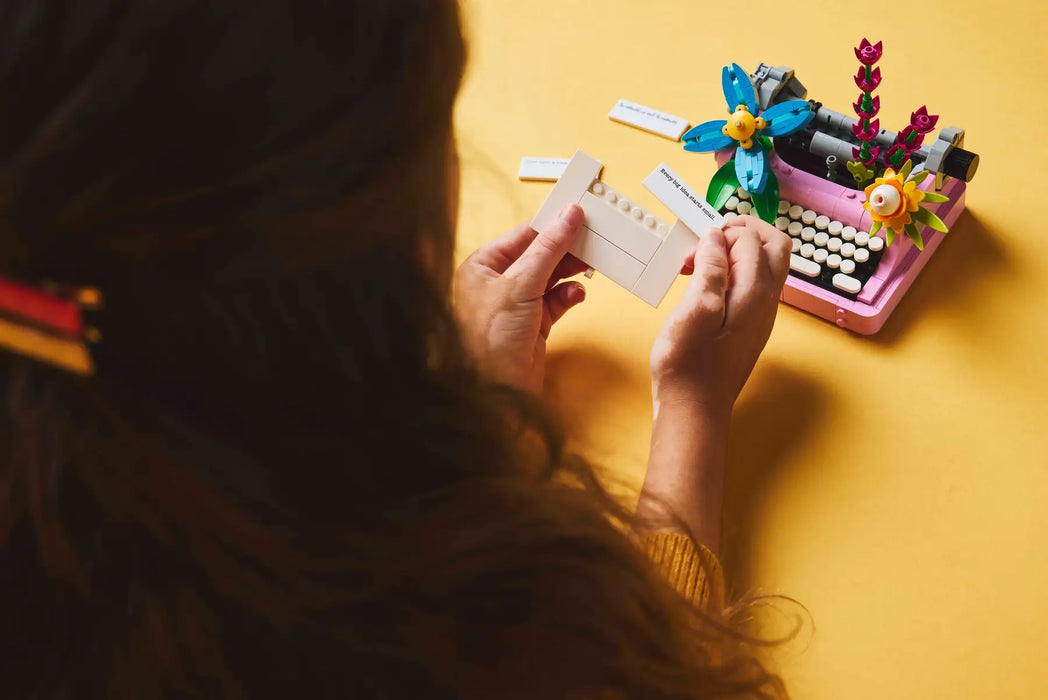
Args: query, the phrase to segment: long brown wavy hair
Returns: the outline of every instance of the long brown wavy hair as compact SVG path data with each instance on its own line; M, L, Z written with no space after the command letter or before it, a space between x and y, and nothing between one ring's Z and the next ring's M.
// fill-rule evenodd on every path
M105 293L96 377L80 379L15 356L0 360L0 676L6 698L183 697L774 697L783 685L756 662L719 590L698 610L662 581L638 545L634 517L607 494L585 461L566 453L559 427L537 400L484 381L464 356L447 300L453 238L446 172L451 114L465 59L457 6L452 0L7 0L0 9L0 273L20 279L94 285Z

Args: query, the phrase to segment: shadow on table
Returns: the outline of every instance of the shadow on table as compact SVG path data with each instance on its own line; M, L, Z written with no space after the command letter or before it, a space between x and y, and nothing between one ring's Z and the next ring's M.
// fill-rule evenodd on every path
M610 402L626 400L636 396L633 384L641 374L647 382L646 366L642 373L632 372L614 356L596 345L580 345L553 353L547 357L544 396L556 409L570 435L585 434L585 418ZM648 420L648 416L640 415L638 420Z
M754 562L762 534L762 510L767 494L767 486L790 476L782 471L795 457L794 452L800 445L808 444L807 435L817 427L828 403L828 394L823 387L779 365L765 363L760 366L758 380L759 392L752 392L736 405L732 424L728 471L726 477L721 549L722 561L730 592L747 593L770 582L754 580Z
M978 309L984 302L975 291L980 285L976 283L982 278L1005 275L1012 265L997 232L970 211L966 211L958 220L952 231L948 233L933 257L918 276L880 332L870 338L873 342L886 347L896 346L914 325L921 322L921 317L936 309L949 310L958 307L965 309L966 313L984 316Z

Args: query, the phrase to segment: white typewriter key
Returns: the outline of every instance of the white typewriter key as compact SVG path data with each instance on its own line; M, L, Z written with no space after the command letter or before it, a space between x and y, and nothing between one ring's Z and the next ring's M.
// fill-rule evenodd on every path
M868 250L864 248L859 248L854 251L854 260L858 263L864 263L869 260L870 254Z
M817 263L821 264L827 262L828 252L823 248L817 248L812 255L812 259Z
M790 269L810 277L816 277L821 273L821 268L818 264L799 256L791 254L790 263Z
M792 221L788 226L788 231L790 235L795 236L799 235L801 232L803 227L801 223L797 221Z
M750 195L746 190L739 186L736 191L737 197L741 200L746 200L750 199Z
M856 266L854 261L850 260L842 260L840 264L840 268L841 272L849 275L854 273Z
M855 236L855 241L854 241L857 246L866 246L869 242L870 238L868 233L864 231L858 231Z
M731 196L727 201L724 206L729 210L735 211L739 204L739 200L736 196Z
M796 220L800 219L804 211L803 207L796 205L792 205L788 210L788 214L790 218Z
M796 238L792 238L792 248L791 253L798 253L802 245L800 239Z
M738 218L738 214L732 211L730 211L724 214L724 219L726 223L732 221L737 218Z
M823 215L819 215L815 220L815 224L816 228L820 230L824 230L828 228L830 221L829 217Z
M842 239L835 237L829 239L827 243L827 247L830 252L837 252L841 250L842 244Z
M856 246L851 243L846 243L842 245L840 252L842 256L850 258L854 254L856 250Z
M812 257L816 249L814 245L810 243L804 243L800 249L800 253L803 257L808 258Z
M789 219L784 216L779 216L781 217L776 218L774 224L779 231L787 231L790 223Z
M807 242L811 242L815 237L815 229L809 226L805 226L802 230L800 235L803 240Z
M820 231L815 234L814 238L814 242L817 246L824 247L828 244L829 236L825 231Z
M827 256L826 265L832 269L836 269L841 267L842 259L840 255L835 254L831 254Z
M842 273L838 273L833 276L832 281L833 286L846 292L854 294L859 292L861 289L861 284L859 280Z
M806 225L812 225L815 221L818 215L814 211L809 209L802 212L801 218L802 222Z
M842 231L843 227L842 223L838 221L831 221L828 225L827 229L830 234L835 236L839 235Z
M852 241L856 234L856 228L849 226L844 226L841 232L841 236L844 241Z
M869 250L876 252L884 248L884 240L879 237L875 236L871 236L868 243Z
M792 204L786 200L780 200L778 206L778 213L781 215L787 215Z
M737 212L741 215L746 215L751 213L753 206L751 202L747 201L741 201L737 207Z

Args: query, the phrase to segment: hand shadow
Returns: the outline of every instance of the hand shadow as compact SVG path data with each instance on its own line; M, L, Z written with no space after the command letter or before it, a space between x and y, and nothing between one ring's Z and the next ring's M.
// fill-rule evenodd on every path
M828 395L823 387L779 365L763 362L757 369L751 382L756 391L747 392L735 408L730 438L729 463L725 482L724 509L722 519L721 558L730 592L748 592L761 585L753 576L753 561L761 537L759 516L768 484L789 476L779 472L790 462L797 447L806 443L805 436L815 428L827 405Z
M592 415L595 408L613 402L634 401L638 391L650 392L650 381L646 366L640 371L631 371L613 355L596 345L581 344L551 353L547 356L544 395L550 405L555 407L569 435L576 439L588 440L586 417Z

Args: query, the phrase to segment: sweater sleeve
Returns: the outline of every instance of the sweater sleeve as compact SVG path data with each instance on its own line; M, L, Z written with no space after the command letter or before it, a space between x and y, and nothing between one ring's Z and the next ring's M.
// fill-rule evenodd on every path
M656 532L646 535L644 542L646 549L656 568L679 593L699 607L705 607L714 589L721 590L720 580L722 575L719 563L711 551L684 534L669 532Z

